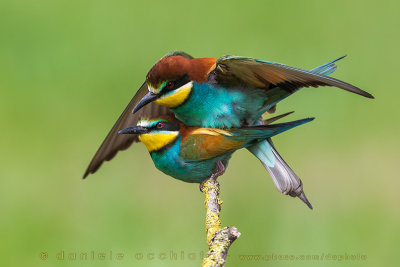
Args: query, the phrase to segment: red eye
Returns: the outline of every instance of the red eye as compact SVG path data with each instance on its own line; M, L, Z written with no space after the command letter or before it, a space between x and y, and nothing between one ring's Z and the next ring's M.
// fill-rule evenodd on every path
M166 84L166 88L168 89L172 89L174 86L174 82L170 81Z
M157 128L161 129L162 128L164 127L164 123L160 122L158 123L157 124Z

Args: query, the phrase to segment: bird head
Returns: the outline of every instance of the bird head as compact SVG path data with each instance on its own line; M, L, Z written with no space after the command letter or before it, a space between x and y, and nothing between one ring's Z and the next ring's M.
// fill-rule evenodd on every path
M213 58L199 58L195 59L183 52L172 52L159 60L148 73L146 77L146 82L149 91L137 104L133 109L133 113L137 112L140 108L153 101L159 104L171 108L179 107L188 98L193 87L193 82L201 83L206 81L208 72L215 63L217 59Z
M179 121L175 119L168 117L161 117L163 118L141 119L136 126L130 127L124 129L119 131L119 134L135 134L139 135L138 138L142 143L144 143L149 152L159 151L166 146L172 143L177 139L180 134L179 131L181 127Z

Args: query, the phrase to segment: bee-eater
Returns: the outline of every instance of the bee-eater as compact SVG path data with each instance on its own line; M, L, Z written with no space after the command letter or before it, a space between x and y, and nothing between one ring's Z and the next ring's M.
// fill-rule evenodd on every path
M146 146L156 167L166 174L183 181L188 182L199 183L211 176L215 177L221 175L224 171L233 152L241 148L252 146L259 142L297 126L313 120L313 118L309 118L291 122L269 125L245 126L238 128L234 128L224 129L192 126L188 126L171 116L162 116L157 118L143 119L138 122L137 126L129 127L118 132L121 134L132 134L137 135L139 140ZM304 194L299 197L311 208L311 206Z
M335 60L310 71L300 69L280 64L245 57L231 56L226 56L219 58L194 58L183 52L172 52L161 59L151 68L146 77L146 81L149 92L140 100L134 108L133 113L152 101L170 108L176 117L187 125L226 128L255 124L262 114L274 107L277 103L302 87L334 86L373 99L372 95L352 85L325 75L336 69Z

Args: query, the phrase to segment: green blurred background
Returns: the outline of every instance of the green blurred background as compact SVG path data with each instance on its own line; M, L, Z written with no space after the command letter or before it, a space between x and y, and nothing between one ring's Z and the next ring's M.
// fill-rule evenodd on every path
M399 263L398 253L400 232L398 154L399 140L398 107L399 90L397 85L400 39L399 1L197 1L92 1L8 0L0 2L0 116L1 120L0 189L0 266L200 266L200 253L206 251L203 197L196 184L187 184L171 178L156 170L144 146L138 143L102 166L98 173L82 180L82 175L90 160L107 133L143 80L150 67L168 51L183 50L197 57L217 57L227 54L249 56L308 69L348 53L333 76L354 84L374 95L377 99L371 100L333 88L309 88L295 94L278 106L278 113L296 110L289 120L315 116L315 121L276 137L274 141L283 156L303 180L306 193L314 207L312 212L298 200L279 194L267 173L257 159L244 150L235 154L225 175L220 179L224 203L222 213L223 225L236 225L243 234L230 250L227 266L394 266ZM275 261L240 259L240 255L323 255L366 254L367 260L344 261L288 260ZM105 260L79 260L79 253L107 253ZM56 255L64 251L64 260L57 260ZM78 260L68 259L71 253L77 253ZM117 253L125 254L122 260L114 259ZM109 260L110 250L114 258Z

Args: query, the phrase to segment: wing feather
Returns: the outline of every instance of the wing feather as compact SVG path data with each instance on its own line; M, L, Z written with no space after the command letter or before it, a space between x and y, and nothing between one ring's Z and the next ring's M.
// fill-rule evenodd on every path
M246 140L234 140L229 138L230 136L229 132L225 131L219 131L219 129L205 128L198 128L189 134L187 138L183 139L181 143L181 147L180 156L188 161L193 160L203 160L212 158L235 150L239 148L246 143Z
M291 93L302 87L334 86L372 99L372 95L350 84L328 76L297 68L271 62L258 60L246 57L226 56L218 59L216 66L208 75L208 81L228 88L233 87L238 84L242 84L244 88L264 88L268 90L275 87L281 88Z
M136 135L119 135L118 131L125 128L136 125L139 120L144 117L150 117L166 115L172 115L171 111L167 108L159 105L153 102L147 105L135 114L132 114L132 110L141 99L148 93L148 89L146 83L143 84L131 100L110 131L92 159L83 177L86 178L91 173L95 173L100 167L104 161L110 161L119 151L127 149L133 142L138 142L138 139Z
M246 143L250 143L256 140L261 140L266 139L283 132L305 123L312 121L315 118L308 118L300 120L277 124L267 125L247 126L239 128L224 129L204 128L197 128L191 129L181 141L181 147L180 156L186 160L203 160L215 157L227 153L232 152L240 148L244 147ZM284 114L275 119L277 120L289 114Z

